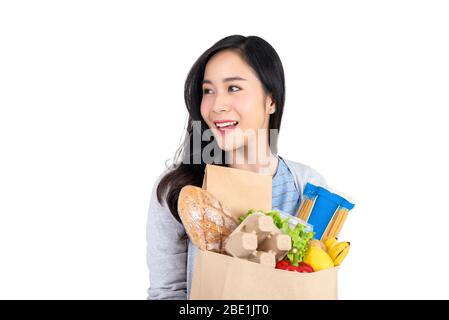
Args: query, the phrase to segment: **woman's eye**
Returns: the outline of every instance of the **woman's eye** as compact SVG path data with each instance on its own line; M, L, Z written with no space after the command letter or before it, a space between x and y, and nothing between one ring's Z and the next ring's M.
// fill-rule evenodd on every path
M233 92L240 91L241 89L239 87L235 86L229 86L230 91ZM211 89L206 88L204 89L203 90L203 94L209 94L209 92ZM234 90L231 88L235 88L239 90Z

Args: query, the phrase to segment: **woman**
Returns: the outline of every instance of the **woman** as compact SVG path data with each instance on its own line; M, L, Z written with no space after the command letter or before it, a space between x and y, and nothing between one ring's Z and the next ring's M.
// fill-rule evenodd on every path
M147 261L150 272L150 287L148 291L148 299L185 299L189 297L195 255L197 249L189 240L177 212L177 201L180 190L186 185L202 186L206 163L215 164L272 175L272 202L273 208L295 215L299 207L304 186L309 180L325 186L325 180L317 171L303 164L285 159L277 155L277 134L280 128L284 105L285 93L284 71L279 56L269 43L259 37L251 36L232 35L219 41L201 55L191 69L185 83L185 101L189 115L186 138L181 150L183 158L182 162L177 162L160 175L154 186L149 209L147 232ZM208 131L212 141L198 141L198 136L203 137Z

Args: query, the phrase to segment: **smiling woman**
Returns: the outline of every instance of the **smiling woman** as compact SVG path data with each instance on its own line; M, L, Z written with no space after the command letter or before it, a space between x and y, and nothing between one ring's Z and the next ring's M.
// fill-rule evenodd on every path
M186 138L178 153L183 159L176 159L175 164L163 177L157 187L157 197L160 203L164 197L173 216L180 221L177 211L177 199L181 188L188 184L201 186L206 164L212 164L246 169L258 172L274 171L277 166L277 135L259 135L258 129L270 129L279 131L283 112L285 96L285 86L284 71L279 56L271 45L260 37L254 36L245 37L240 35L233 35L220 40L202 54L191 68L185 83L184 97L189 116ZM232 152L238 156L247 153L249 144L243 133L234 133L230 127L223 128L223 122L236 122L241 131L249 129L257 133L262 141L264 156L256 163L237 164L224 161ZM201 158L201 164L194 164L194 154L201 154L209 143L217 144L219 148L215 148L211 158ZM199 144L193 141L195 128L201 129L201 137L209 129L213 132L212 141L203 141ZM269 166L266 165L267 157L270 161ZM201 150L194 150L199 145ZM195 126L195 121L201 125Z
M277 155L277 140L284 108L285 92L284 72L280 58L272 46L260 37L250 36L232 35L217 42L200 56L192 67L186 79L184 96L189 118L185 140L178 152L174 164L163 172L156 181L150 201L147 229L147 261L150 272L150 286L148 290L148 299L185 299L189 297L192 274L197 247L192 244L180 219L177 206L180 191L185 185L202 186L206 164L212 164L272 175L273 209L281 210L292 215L296 214L300 204L302 192L307 181L312 180L318 184L325 185L325 180L318 172L303 164L285 159ZM212 140L204 141L202 137L209 135ZM212 150L211 156L204 156L207 150ZM199 141L194 140L197 136L201 137Z
M228 49L215 54L207 63L203 82L203 98L201 102L201 115L208 126L212 130L220 148L225 151L233 150L242 152L248 144L244 132L254 131L255 135L261 135L253 137L268 149L261 155L269 157L267 135L269 124L270 114L275 113L275 104L269 92L264 87L257 75L236 51ZM226 77L229 73L237 76ZM282 112L278 110L278 114L280 117ZM265 159L259 159L261 163Z

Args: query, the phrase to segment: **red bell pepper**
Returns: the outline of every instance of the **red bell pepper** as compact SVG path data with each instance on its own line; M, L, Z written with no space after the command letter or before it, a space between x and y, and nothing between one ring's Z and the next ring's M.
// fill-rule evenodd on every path
M313 268L309 265L303 262L300 262L298 266L296 266L292 265L290 261L286 260L282 260L277 262L276 267L278 269L292 271L303 273L309 273L314 272Z

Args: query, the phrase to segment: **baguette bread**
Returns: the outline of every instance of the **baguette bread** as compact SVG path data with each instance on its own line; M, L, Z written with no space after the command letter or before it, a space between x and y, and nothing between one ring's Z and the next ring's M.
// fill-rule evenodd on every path
M178 212L185 229L191 240L199 249L223 253L227 238L238 225L227 208L226 208L208 191L192 185L187 185L181 189L178 200Z

